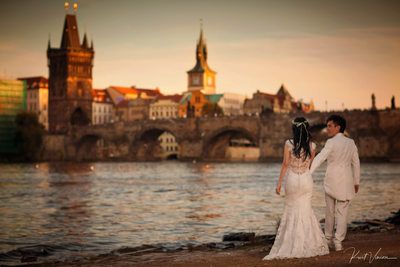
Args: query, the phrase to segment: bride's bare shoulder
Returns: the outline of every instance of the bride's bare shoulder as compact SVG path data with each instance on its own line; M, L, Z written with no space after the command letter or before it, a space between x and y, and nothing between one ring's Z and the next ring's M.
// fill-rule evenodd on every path
M292 146L293 144L293 139L288 139L285 141L285 145L287 145Z

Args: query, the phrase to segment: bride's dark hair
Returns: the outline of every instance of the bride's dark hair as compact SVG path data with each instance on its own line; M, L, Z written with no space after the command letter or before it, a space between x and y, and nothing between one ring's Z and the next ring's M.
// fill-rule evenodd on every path
M292 121L293 141L293 152L296 157L299 158L301 157L301 153L304 152L304 161L307 157L311 157L310 145L309 145L311 137L311 136L309 132L309 124L307 120L303 117L297 117Z

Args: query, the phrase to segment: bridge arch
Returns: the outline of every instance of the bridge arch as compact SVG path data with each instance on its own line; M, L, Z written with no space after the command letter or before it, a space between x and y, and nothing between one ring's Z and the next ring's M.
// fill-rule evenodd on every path
M167 127L160 127L155 126L144 129L138 133L136 138L132 142L130 151L132 159L139 161L155 161L167 159L178 159L180 152L180 139L178 135L172 130Z
M257 134L253 133L242 127L228 127L223 127L215 131L205 138L202 154L202 158L206 160L221 161L243 161L250 160L259 160L259 139Z
M326 141L328 137L326 129L326 123L316 123L318 124L310 125L309 131L313 141L318 144L324 144Z
M76 125L83 126L88 125L90 121L87 115L82 109L83 108L77 107L71 115L70 120L71 125Z

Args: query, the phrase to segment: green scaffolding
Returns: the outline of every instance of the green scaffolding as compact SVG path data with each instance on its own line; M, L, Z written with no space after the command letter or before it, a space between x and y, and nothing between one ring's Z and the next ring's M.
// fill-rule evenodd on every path
M12 80L0 80L0 154L4 155L13 154L17 152L14 144L15 130L15 119L17 114L22 111L26 110L26 81Z

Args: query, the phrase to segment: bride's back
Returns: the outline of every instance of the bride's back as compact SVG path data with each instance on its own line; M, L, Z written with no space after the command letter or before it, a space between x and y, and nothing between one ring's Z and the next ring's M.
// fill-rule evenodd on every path
M302 174L306 172L309 168L311 160L310 156L305 157L305 151L302 149L300 153L300 157L297 157L293 151L294 146L293 141L293 139L292 139L285 141L288 146L290 153L290 157L289 166L291 171L297 174ZM310 151L314 150L316 146L316 144L312 142L310 142Z

